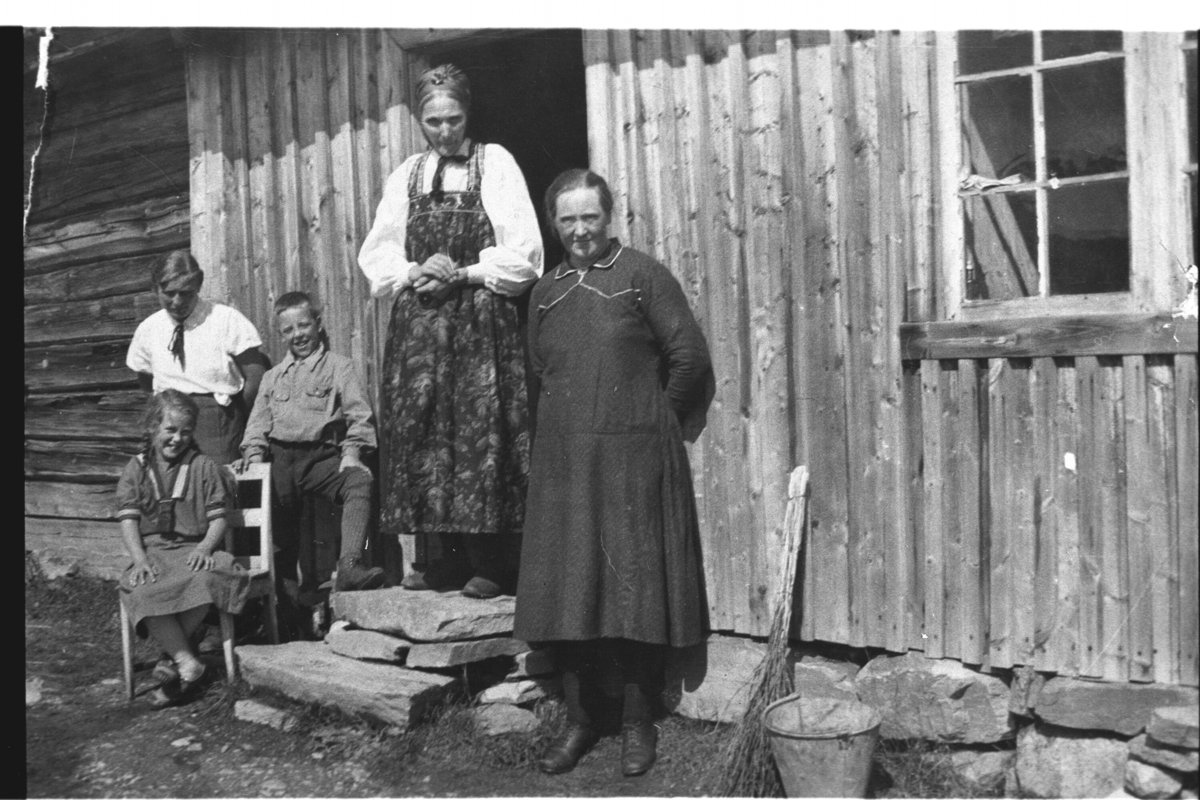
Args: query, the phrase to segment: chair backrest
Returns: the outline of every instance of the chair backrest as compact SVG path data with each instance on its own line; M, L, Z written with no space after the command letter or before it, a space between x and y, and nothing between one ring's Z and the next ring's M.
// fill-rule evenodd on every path
M256 505L231 509L227 514L227 528L225 540L225 549L236 557L233 532L235 528L257 527L259 531L259 555L248 557L248 565L251 570L263 570L274 574L274 555L271 504L271 463L261 462L248 465L243 473L238 473L228 466L224 467L236 480L238 484L256 481L260 484Z

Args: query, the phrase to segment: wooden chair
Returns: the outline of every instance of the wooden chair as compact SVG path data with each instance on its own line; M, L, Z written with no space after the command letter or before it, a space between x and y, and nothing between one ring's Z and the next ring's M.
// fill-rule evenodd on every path
M251 574L250 598L267 597L267 629L272 644L279 644L279 637L271 505L271 465L267 463L250 464L243 474L232 473L239 483L257 481L259 485L257 505L233 510L228 516L225 549ZM232 614L222 611L220 615L221 635L229 680L236 678L236 660L234 652L234 622ZM235 528L259 528L259 546L257 555L238 556L235 549L234 534Z
M239 475L226 467L238 483L259 481L257 505L231 510L227 515L225 548L251 575L250 598L267 597L267 621L268 633L273 644L279 644L277 605L274 575L274 550L272 529L270 463L251 464L245 473ZM124 679L127 698L132 701L134 697L133 641L134 629L124 605L118 597L124 668ZM228 680L233 681L237 675L234 648L234 623L232 615L222 611L219 616L224 656ZM259 555L237 556L234 545L234 530L248 527L259 527Z

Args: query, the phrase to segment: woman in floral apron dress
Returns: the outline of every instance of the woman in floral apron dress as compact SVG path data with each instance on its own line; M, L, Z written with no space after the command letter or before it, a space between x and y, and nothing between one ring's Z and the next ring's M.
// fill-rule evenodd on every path
M519 331L517 299L542 273L542 244L536 216L521 172L510 153L499 145L474 142L464 136L471 97L466 75L450 64L424 72L418 85L418 118L430 149L407 159L389 179L372 228L358 257L375 297L395 296L385 347L380 414L385 473L381 480L382 526L390 534L441 534L442 558L407 575L401 585L411 589L461 588L468 597L490 597L513 590L517 537L522 530L530 445L524 350Z

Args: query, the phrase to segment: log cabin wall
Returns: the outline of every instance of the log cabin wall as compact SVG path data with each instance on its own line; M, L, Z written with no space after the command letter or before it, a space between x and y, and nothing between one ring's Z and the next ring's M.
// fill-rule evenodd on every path
M79 562L84 572L116 578L127 562L115 516L114 488L122 466L138 447L143 397L124 358L136 324L159 306L149 288L149 267L157 254L189 245L188 136L183 54L164 30L123 31L58 28L50 68L50 111L42 137L43 93L35 88L37 36L26 36L26 58L34 57L24 74L24 188L28 186L30 159L41 140L24 259L25 411L25 548Z
M1151 314L1044 320L1029 328L998 322L947 329L925 323L946 318L949 261L940 235L957 212L957 132L940 103L938 36L926 33L610 31L585 33L592 166L609 179L617 196L616 229L624 239L664 260L682 282L709 337L719 385L706 432L691 450L702 529L712 628L762 635L769 623L771 560L778 551L788 470L803 462L811 470L810 520L796 611L799 638L954 658L989 669L1029 665L1041 670L1109 679L1197 684L1196 322ZM1148 231L1164 230L1176 252L1188 253L1186 225L1166 225L1149 210L1132 210L1143 258L1152 258ZM1159 112L1161 98L1130 98L1145 119ZM1147 35L1137 46L1180 54ZM1179 276L1161 281L1178 301Z

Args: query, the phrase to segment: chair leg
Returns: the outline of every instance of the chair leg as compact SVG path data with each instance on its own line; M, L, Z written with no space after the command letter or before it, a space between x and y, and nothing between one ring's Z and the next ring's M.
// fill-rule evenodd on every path
M267 595L267 620L268 632L272 644L279 645L280 641L277 613L277 597L273 583ZM273 575L267 579L273 580Z
M123 603L119 598L120 625L122 640L122 648L124 675L124 683L127 700L131 702L134 698L132 625L128 613Z
M233 616L225 611L219 611L219 617L222 641L228 682L233 682L237 676L234 648L235 638L235 629Z

